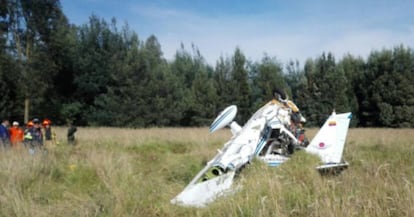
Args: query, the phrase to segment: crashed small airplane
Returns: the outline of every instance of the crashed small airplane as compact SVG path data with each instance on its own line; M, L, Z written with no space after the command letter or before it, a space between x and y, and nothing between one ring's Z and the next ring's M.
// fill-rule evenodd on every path
M287 161L293 153L291 148L300 149L304 149L305 151L319 156L323 164L316 168L322 173L330 172L337 173L347 168L349 164L341 159L351 117L351 113L337 114L333 112L307 147L300 146L300 142L288 128L291 123L290 111L278 103L271 101L259 109L248 121L243 127L239 125L233 120L237 113L237 107L234 105L229 106L219 114L210 127L210 132L214 132L229 125L233 136L216 155L193 179L185 188L184 190L171 200L171 203L186 206L202 207L213 201L218 197L223 195L230 191L235 175L248 163L255 157L256 157L271 166L277 166Z

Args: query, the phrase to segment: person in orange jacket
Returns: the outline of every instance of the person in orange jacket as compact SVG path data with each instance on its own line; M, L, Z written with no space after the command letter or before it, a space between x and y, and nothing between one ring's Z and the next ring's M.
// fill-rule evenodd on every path
M19 127L19 123L16 121L14 121L11 128L9 129L10 139L12 147L16 147L22 142L23 142L24 137L24 133L23 129Z

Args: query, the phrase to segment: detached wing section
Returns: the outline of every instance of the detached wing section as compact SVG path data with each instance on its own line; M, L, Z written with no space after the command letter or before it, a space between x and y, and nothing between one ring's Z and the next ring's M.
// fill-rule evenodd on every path
M180 205L184 206L203 207L207 204L213 201L218 197L225 194L230 191L230 188L233 182L233 179L235 175L235 171L231 171L227 173L202 182L189 184L184 190L173 199L172 198L171 203Z
M350 120L352 118L352 114L350 113L335 114L334 111L311 142L306 149L306 151L318 155L321 159L325 166L321 166L320 168L324 168L329 167L325 165L331 165L334 167L336 165L348 165L347 163L343 163L342 156L346 138L348 131Z

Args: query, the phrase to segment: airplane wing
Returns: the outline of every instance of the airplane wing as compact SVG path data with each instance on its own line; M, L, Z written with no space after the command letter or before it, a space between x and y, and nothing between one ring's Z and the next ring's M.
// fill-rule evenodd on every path
M219 152L193 179L186 187L181 193L171 200L171 203L186 206L203 207L210 202L214 201L218 197L227 192L230 188L233 182L235 171L233 171L223 174L217 174L222 172L219 169L212 166L215 161L221 157L222 153ZM210 174L218 173L212 178Z

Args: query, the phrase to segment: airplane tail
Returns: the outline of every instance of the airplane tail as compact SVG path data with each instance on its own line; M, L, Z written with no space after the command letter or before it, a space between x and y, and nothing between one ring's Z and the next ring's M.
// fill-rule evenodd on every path
M348 163L343 161L342 158L345 142L348 131L350 120L352 117L352 113L348 113L336 114L334 111L316 135L308 146L305 151L318 155L324 164L316 168L322 173L331 172L333 171L334 173L339 172L348 167Z

